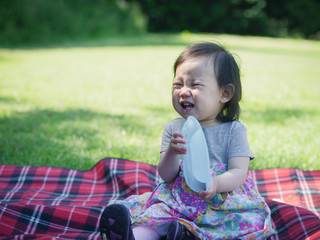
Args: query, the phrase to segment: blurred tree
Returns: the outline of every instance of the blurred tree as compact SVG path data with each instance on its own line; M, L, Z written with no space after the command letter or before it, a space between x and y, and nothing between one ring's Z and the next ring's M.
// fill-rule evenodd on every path
M297 0L280 0L282 1L274 0L268 0L267 3L268 3L265 10L266 14L276 23L273 27L279 31L284 30L292 34L302 35L303 37L307 37L320 31L320 0L303 0L305 1Z
M152 32L165 31L173 32L176 31L188 30L194 32L205 32L228 33L251 34L256 34L269 35L268 30L266 27L266 17L263 11L266 4L264 0L200 0L196 1L190 0L177 0L173 1L167 0L160 0L156 1L150 0L128 0L140 2L142 11L148 16L148 30Z
M31 43L39 43L54 42L59 39L95 38L102 35L138 33L145 30L145 24L142 20L143 16L135 3L130 4L122 0L49 0L0 0L0 43L8 44Z
M177 0L173 1L169 0L127 0L131 2L138 2L141 6L142 11L148 18L148 31L155 32L173 32L186 30L194 32L232 33L239 34L257 35L280 36L284 34L299 34L306 37L319 31L320 21L318 14L320 11L320 0L314 0L252 0Z
M19 44L56 42L62 39L94 38L108 35L135 34L147 31L154 32L178 32L186 30L193 32L228 33L234 34L276 36L296 35L304 37L320 34L320 0L314 0L196 0L156 0L35 0L0 0L0 44ZM148 19L146 24L144 15Z

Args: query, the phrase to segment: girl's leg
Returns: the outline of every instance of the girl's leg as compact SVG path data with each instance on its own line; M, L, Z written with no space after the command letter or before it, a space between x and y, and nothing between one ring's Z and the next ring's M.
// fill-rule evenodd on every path
M148 226L139 226L132 229L135 240L160 240L160 236L157 231Z

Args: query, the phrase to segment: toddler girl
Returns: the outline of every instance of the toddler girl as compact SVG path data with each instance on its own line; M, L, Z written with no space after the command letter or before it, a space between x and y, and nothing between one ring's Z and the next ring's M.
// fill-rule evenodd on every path
M270 210L265 202L258 192L254 182L247 174L249 162L254 158L250 150L246 134L246 127L238 121L240 111L241 89L240 74L238 66L232 55L219 45L212 43L202 43L189 46L177 59L174 65L174 76L172 94L172 103L175 110L181 117L166 124L163 130L161 152L158 168L159 174L163 180L152 193L136 195L109 205L103 212L100 222L101 235L103 239L119 239L142 240L163 239L172 240L205 239L265 239L272 234ZM210 187L207 191L202 190L198 193L192 191L186 183L183 172L183 164L182 157L187 151L185 146L186 142L181 132L182 126L188 116L194 116L200 123L207 142L210 160L211 182Z

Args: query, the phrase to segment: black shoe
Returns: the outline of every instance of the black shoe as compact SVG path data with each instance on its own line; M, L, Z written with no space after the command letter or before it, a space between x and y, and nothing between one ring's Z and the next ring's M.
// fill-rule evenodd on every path
M175 220L171 222L169 226L166 240L194 240L196 239L194 235L182 224L180 223L176 220Z
M99 230L100 230L101 238L104 240L134 240L133 231L132 233L130 215L129 211L125 206L118 204L114 204L107 207L106 207L101 216Z

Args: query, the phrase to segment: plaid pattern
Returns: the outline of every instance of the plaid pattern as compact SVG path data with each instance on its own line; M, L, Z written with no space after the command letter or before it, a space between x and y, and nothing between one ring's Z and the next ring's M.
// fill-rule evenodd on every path
M284 168L286 169L278 169L256 170L249 171L250 176L255 179L259 190L260 194L267 199L271 199L275 200L296 206L299 206L308 209L313 212L320 218L320 171L304 171L297 169Z
M160 180L156 167L148 164L121 159L108 158L100 161L90 171L78 171L70 169L47 167L8 166L0 164L0 239L100 239L98 228L98 220L104 208L110 200L121 199L134 194L141 194L152 190ZM248 171L252 178L256 180L259 191L265 198L272 211L272 218L277 232L271 239L320 239L320 171L302 171L295 169L270 169L268 170L254 170Z
M286 239L284 240L292 239L296 240L311 239L309 240L320 239L320 171L304 171L297 169L277 169L255 170L249 171L249 175L256 181L258 189L262 196L264 197L272 212L272 219L276 233L271 239Z

